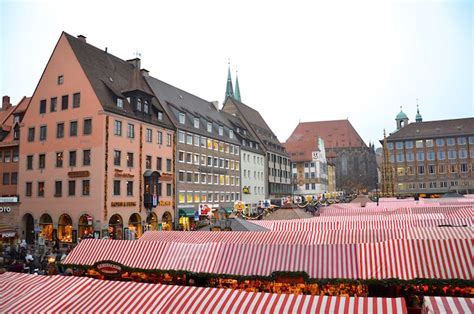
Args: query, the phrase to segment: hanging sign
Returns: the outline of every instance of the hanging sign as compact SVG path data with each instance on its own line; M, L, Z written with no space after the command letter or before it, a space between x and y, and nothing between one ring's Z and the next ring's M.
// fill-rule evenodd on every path
M94 266L94 267L97 271L105 276L119 276L122 272L122 265L118 263L110 261L98 261Z
M153 193L152 206L155 207L156 207L158 203L158 198L156 192L154 195Z

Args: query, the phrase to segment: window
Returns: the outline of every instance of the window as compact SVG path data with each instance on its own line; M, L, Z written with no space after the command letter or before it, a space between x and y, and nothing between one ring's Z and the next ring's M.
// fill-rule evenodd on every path
M186 182L192 182L192 172L187 172L186 175Z
M178 141L181 143L185 143L185 133L182 131L178 131Z
M74 180L69 180L68 183L68 196L75 196L76 181Z
M234 138L234 135L233 130L229 130L229 138L232 139Z
M397 155L397 162L404 162L404 156L403 152L398 152Z
M82 194L83 196L87 196L90 195L90 180L82 180Z
M413 147L413 141L406 141L405 144L406 149L412 149Z
M172 144L172 135L168 133L167 134L167 146L169 146L169 148Z
M75 167L76 165L76 151L69 151L69 166L71 167Z
M127 129L127 137L130 138L134 138L134 125L129 123Z
M388 150L392 150L393 148L393 143L389 142L387 144L387 148Z
M133 196L133 181L128 181L126 182L127 190L127 196Z
M92 119L84 119L84 125L83 134L86 135L90 135L92 132Z
M453 138L448 138L447 140L447 144L448 146L452 146L455 145L455 139Z
M120 166L121 162L121 151L117 150L114 150L114 165L116 166Z
M195 146L199 146L200 144L200 136L196 134L194 136L194 144Z
M157 171L162 171L162 159L161 157L157 157L156 161L157 159L156 167Z
M433 147L433 140L431 139L426 139L425 142L426 147Z
M212 131L212 123L208 122L207 125L207 132L211 133Z
M113 191L113 192L115 196L119 196L120 194L120 185L121 181L119 180L114 180Z
M448 153L448 159L456 159L457 152L454 150L449 150Z
M14 149L12 153L12 161L14 162L18 162L19 158L19 153L18 149Z
M207 139L205 137L201 136L200 139L200 146L204 148L206 147L206 145Z
M456 173L457 171L457 164L450 164L449 167L450 172L452 173Z
M178 161L180 162L184 162L184 153L183 151L179 151L178 154Z
M468 165L466 163L462 163L461 165L460 163L460 172L464 172L462 173L468 172Z
M46 112L46 104L47 106L46 100L41 100L40 103L40 114L45 114Z
M431 174L435 174L435 170L436 166L434 165L428 165L428 173Z
M442 174L446 173L446 166L444 164L440 164L439 166L438 164L438 173Z
M200 181L200 177L199 173L195 172L197 173L194 173L194 183L199 183Z
M45 167L45 154L40 154L39 157L39 169L44 169Z
M192 203L193 199L193 193L191 191L187 191L186 196L186 202L188 203Z
M417 152L417 161L424 161L424 152Z
M68 108L68 102L69 96L67 95L63 95L61 101L61 110L67 110Z
M163 135L161 131L157 131L157 143L161 145L163 142Z
M158 111L157 116L158 120L161 120L159 121L163 120L163 113L160 111Z
M127 167L131 168L132 167L134 166L134 154L130 152L128 152L127 155Z
M439 151L437 152L438 160L445 160L446 158L446 153L443 151Z
M223 127L221 126L218 127L218 132L219 136L223 136Z
M166 170L167 172L171 172L172 170L172 161L171 159L167 159L166 162Z
M458 145L465 145L466 143L466 137L458 137L457 140Z
M206 184L207 182L207 175L203 173L200 175L200 181L202 184Z
M192 163L192 154L190 153L186 153L186 162L188 163Z
M9 185L10 177L10 173L3 173L3 182L2 180L3 185Z
M178 181L180 182L184 182L184 171L179 171L178 177Z
M181 124L185 124L185 114L183 113L179 113L179 123Z
M152 141L152 129L147 128L146 131L146 142L151 143Z
M183 191L179 191L178 198L178 202L180 203L184 203L185 201L185 192Z
M396 142L396 146L397 150L399 150L403 149L403 142Z
M33 155L28 155L27 158L27 168L25 169L29 170L32 170L33 168Z
M58 76L57 83L58 85L62 85L64 82L64 77L65 76L62 75Z
M57 152L56 155L56 167L58 168L62 168L63 166L63 152Z
M169 182L166 186L166 194L167 196L171 196L172 194L172 186Z
M189 133L187 133L186 136L186 144L191 145L193 144L193 135Z
M73 108L79 108L80 106L80 93L77 93L73 94Z
M77 129L78 131L77 124L78 126L77 121L71 121L70 124L70 136L73 137L77 136Z
M32 182L26 182L26 195L27 197L31 197L32 195Z
M199 165L200 163L200 155L198 154L194 154L194 158L193 160L194 164Z
M114 134L118 136L121 136L122 134L122 122L117 120L115 120L114 123Z
M55 192L54 196L57 197L61 197L62 195L62 181L55 181Z
M141 98L137 98L136 103L136 107L137 111L141 111L142 109L142 102Z
M459 159L466 159L468 154L467 155L467 150L463 148L464 149L460 149L458 155L459 153Z
M43 182L38 182L38 197L44 197L45 187L45 183Z
M194 118L194 128L199 128L199 118Z
M87 166L91 164L91 150L83 150L83 166Z
M64 123L58 123L57 126L57 135L56 133L57 138L63 138L64 136Z
M147 100L145 100L144 105L144 111L145 113L149 113L149 104Z
M33 142L35 138L35 129L36 128L32 127L28 129L28 142Z
M152 167L152 157L148 155L146 157L146 161L145 165L146 169L151 169Z
M431 161L435 160L435 155L434 151L428 151L427 156L427 160Z
M469 136L469 144L474 144L474 136Z
M418 174L423 175L425 172L424 166L418 166Z
M47 137L47 126L40 126L40 141L45 141Z
M119 97L117 99L117 107L123 109L123 99Z
M56 112L57 108L57 97L52 97L50 100L50 112Z

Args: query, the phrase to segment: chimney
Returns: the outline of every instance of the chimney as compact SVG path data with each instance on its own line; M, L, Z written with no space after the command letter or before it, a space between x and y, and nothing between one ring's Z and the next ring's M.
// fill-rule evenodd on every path
M140 72L143 77L149 77L149 71L145 69L141 69Z
M2 108L0 109L5 110L6 110L10 108L11 107L10 98L9 96L5 95L4 97L3 95L2 102Z
M140 69L141 65L141 61L140 58L135 58L133 59L127 60L127 62L133 65L136 69Z
M86 36L82 35L78 35L77 38L82 41L86 43L87 41L86 40Z
M217 111L219 111L219 101L213 101L210 103L212 103Z

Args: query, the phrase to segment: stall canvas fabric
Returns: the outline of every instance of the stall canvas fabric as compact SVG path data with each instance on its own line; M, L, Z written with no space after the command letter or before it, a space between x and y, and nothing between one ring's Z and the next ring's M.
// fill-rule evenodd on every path
M458 313L474 313L474 298L463 298L451 297L429 296L425 296L423 302L422 313L424 314L447 313L445 314Z
M0 313L15 313L22 312L37 313L56 312L60 313L73 312L108 313L237 313L389 313L407 313L405 302L403 298L379 298L315 296L303 295L260 293L227 289L207 288L99 280L82 277L54 276L43 276L13 273L5 273L0 275Z

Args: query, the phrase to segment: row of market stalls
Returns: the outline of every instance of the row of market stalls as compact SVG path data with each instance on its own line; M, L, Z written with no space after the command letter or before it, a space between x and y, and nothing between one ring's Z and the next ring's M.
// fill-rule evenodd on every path
M0 275L0 313L44 313L48 312L129 313L407 313L404 298L339 297L264 293L225 289L208 288L127 282L98 280L84 277L52 276L40 276L12 273L5 273Z

